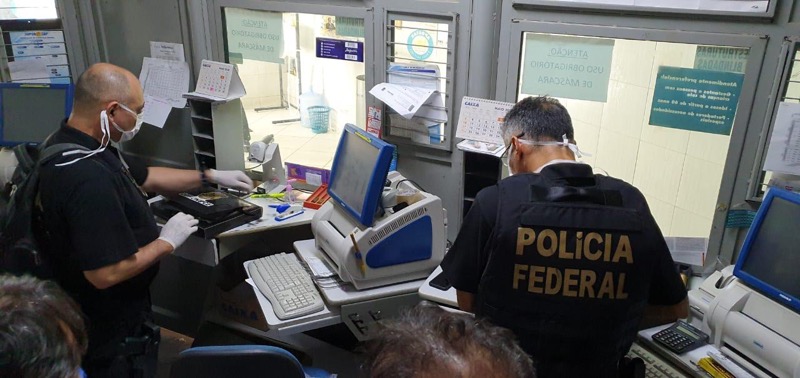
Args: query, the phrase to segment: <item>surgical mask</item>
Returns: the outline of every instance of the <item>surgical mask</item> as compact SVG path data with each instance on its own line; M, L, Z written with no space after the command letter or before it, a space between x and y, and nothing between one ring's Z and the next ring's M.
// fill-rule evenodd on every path
M549 146L553 145L558 146L563 146L568 148L574 153L577 158L580 158L584 156L591 156L591 154L583 152L578 148L576 144L570 143L565 133L562 137L562 141L552 141L544 142L534 141L523 139L519 139L520 142L528 145L541 146Z
M122 143L131 140L137 134L140 129L143 122L143 113L137 113L132 110L123 104L119 103L118 105L123 109L131 113L136 117L136 121L135 125L133 129L127 131L120 128L115 122L111 121L111 123L117 131L118 131L122 134L119 141L116 143Z
M562 137L562 141L550 141L544 142L534 141L520 138L516 139L521 143L536 146L563 146L569 148L575 155L578 159L584 156L591 156L591 154L581 151L576 144L570 143L565 133ZM503 164L509 169L509 177L514 175L517 173L512 170L510 160L514 152L514 144L511 142L503 158Z

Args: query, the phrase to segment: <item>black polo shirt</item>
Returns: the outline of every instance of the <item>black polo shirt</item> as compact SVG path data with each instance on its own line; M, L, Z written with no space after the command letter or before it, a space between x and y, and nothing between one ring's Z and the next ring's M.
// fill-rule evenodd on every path
M115 343L123 331L135 329L151 313L149 287L158 271L158 263L134 277L107 289L99 290L86 280L82 273L117 263L136 253L139 248L152 242L160 235L146 200L139 187L147 177L147 167L134 157L124 157L130 169L126 170L115 148L108 146L104 151L69 165L59 167L54 165L86 155L76 154L56 158L40 170L39 192L44 212L44 225L50 237L43 243L47 254L54 260L57 279L64 289L75 298L88 318L90 356L100 348ZM69 126L63 121L59 130L52 135L46 144L75 143L93 150L100 146L99 142L90 136Z

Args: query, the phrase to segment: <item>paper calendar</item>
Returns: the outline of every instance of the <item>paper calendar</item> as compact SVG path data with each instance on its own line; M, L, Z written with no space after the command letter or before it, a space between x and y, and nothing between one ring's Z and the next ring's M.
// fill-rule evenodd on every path
M194 92L184 95L184 97L198 97L218 101L230 100L244 96L246 92L236 69L234 65L207 60L203 59L196 87Z
M465 96L462 101L456 135L459 138L499 145L504 144L501 134L501 125L503 124L505 115L515 104Z

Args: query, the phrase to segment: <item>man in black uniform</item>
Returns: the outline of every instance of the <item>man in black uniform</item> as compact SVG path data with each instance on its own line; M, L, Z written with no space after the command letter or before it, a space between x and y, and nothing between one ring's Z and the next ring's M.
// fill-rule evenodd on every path
M198 221L182 212L169 219L160 232L146 201L146 192L179 192L200 186L203 175L210 182L243 190L252 189L252 183L243 172L209 170L203 172L146 166L132 157L124 158L109 142L123 142L131 139L141 125L144 102L142 90L137 78L128 71L114 65L101 63L91 66L77 79L72 113L45 144L72 143L87 148L70 150L41 168L39 191L44 216L42 227L47 233L41 238L45 252L53 261L57 281L80 305L87 318L89 346L83 365L89 377L154 376L157 356L158 328L151 325L152 316L149 287L157 273L159 260L183 243L197 228Z
M686 290L676 270L663 237L641 193L634 187L618 179L593 174L591 166L574 161L579 152L574 141L571 120L565 108L555 99L539 97L522 99L507 115L502 132L507 143L508 165L512 176L478 193L455 242L442 263L443 270L457 291L459 307L514 331L522 347L535 359L539 377L617 377L618 361L628 352L638 329L674 321L688 315Z

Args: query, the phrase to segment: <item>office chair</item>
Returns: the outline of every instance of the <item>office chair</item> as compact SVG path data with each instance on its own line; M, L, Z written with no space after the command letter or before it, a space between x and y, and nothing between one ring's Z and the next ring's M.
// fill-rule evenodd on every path
M181 352L171 366L170 377L174 378L237 377L242 378L255 377L264 378L268 377L303 378L307 376L316 378L329 377L329 373L321 369L302 366L298 360L289 352L279 347L259 345L233 345L231 346L212 346L191 348Z

